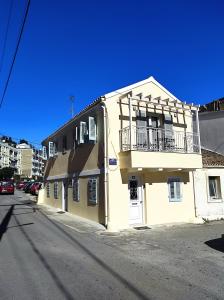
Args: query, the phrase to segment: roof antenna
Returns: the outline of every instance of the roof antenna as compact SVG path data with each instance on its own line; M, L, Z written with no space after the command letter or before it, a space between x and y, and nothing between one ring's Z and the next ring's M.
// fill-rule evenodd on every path
M70 96L71 106L71 115L73 119L74 113L74 96L72 95Z

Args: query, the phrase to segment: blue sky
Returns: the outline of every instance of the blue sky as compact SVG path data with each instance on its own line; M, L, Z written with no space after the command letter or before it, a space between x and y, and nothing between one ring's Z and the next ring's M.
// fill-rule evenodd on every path
M223 53L224 45L224 2L219 0L207 1L166 1L134 0L128 1L106 0L86 1L64 0L31 0L30 11L7 93L0 114L0 134L5 133L13 137L24 138L30 141L40 142L47 136L71 117L69 97L72 93L75 97L75 109L76 113L97 97L106 93L144 79L152 75L171 92L180 99L192 103L204 103L224 96L224 57ZM0 74L0 94L2 94L7 74L14 50L25 5L25 0L14 1L12 20L10 25L5 58L3 62L3 68ZM10 0L0 0L0 54L2 51Z

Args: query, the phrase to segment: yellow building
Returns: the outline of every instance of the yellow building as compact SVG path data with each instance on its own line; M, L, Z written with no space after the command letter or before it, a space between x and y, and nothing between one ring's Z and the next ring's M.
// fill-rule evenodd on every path
M45 171L45 188L42 200L48 204L79 216L93 220L103 224L110 230L117 230L135 226L181 222L190 222L195 220L194 192L192 172L202 166L198 120L198 108L180 101L153 78L152 77L105 95L97 99L67 123L43 141L43 151L49 156ZM193 129L193 114L196 118L196 133Z

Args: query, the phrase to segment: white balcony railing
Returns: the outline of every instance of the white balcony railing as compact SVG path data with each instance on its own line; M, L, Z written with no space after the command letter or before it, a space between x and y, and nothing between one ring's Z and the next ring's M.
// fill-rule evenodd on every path
M132 135L130 130L130 126L120 129L120 145L121 151L135 150L140 151L168 152L189 153L200 153L199 141L199 137L197 133L192 132L176 131L170 131L160 128L144 127L140 127L132 126Z

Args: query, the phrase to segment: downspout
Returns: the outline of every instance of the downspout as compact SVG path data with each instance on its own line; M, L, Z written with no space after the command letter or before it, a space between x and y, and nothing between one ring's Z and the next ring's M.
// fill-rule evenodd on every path
M201 145L200 134L199 119L198 112L198 108L196 108L196 125L198 137L198 142L199 150L199 154L201 154Z
M103 110L104 128L104 187L105 211L105 224L106 228L108 227L109 213L109 208L108 210L109 204L109 195L108 180L109 176L108 171L108 128L107 117L108 117L106 108L105 103L102 103L101 106Z
M196 197L195 182L195 171L192 171L192 175L193 187L194 200L195 216L197 219L197 210Z

